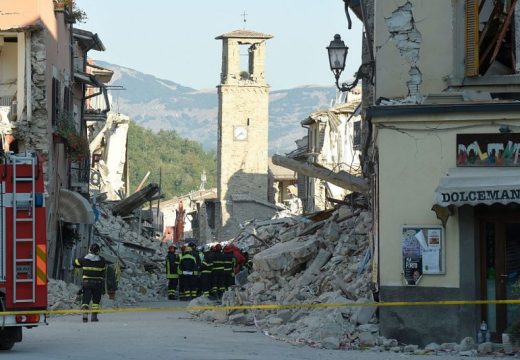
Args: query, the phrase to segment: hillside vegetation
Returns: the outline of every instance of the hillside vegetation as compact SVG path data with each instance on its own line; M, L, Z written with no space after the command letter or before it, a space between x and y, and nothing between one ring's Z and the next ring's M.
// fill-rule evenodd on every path
M179 195L182 195L194 190L198 190L201 183L201 174L205 169L207 178L206 188L214 187L216 183L216 155L213 151L205 152L201 144L195 141L180 137L174 130L161 130L157 133L142 127L132 121L129 128L128 139L128 154L130 189L132 194L149 170L150 174L146 183L161 183L162 191L166 199Z

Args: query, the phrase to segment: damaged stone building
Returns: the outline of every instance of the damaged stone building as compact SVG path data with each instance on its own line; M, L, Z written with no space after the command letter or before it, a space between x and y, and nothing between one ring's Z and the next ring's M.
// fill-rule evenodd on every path
M359 157L361 146L361 86L358 86L350 92L346 102L337 104L330 109L313 112L305 119L301 121L301 125L307 129L307 137L298 141L302 145L286 156L299 161L306 162L337 172L343 171L355 176L361 176L361 170ZM310 213L332 208L337 205L333 200L342 200L350 191L344 188L316 177L298 174L298 196L302 201L305 212Z
M129 189L127 155L127 140L130 118L122 114L110 112L106 116L106 121L93 120L87 121L90 142L89 146L91 155L91 191L100 194L104 194L107 200L113 201L122 199L129 195Z
M215 228L209 226L210 222L209 218L214 219L214 216L209 216L207 210L208 204L215 202L217 192L215 188L210 189L202 189L180 196L160 202L159 208L163 218L163 241L175 242L176 243L181 242L187 238L195 238L199 244L209 243L215 241Z
M292 189L296 188L297 177L296 172L286 168L279 166L273 164L271 157L269 160L268 173L269 191L268 195L268 199L271 203L276 204L283 204L287 202L290 198L292 194ZM294 195L297 195L296 191Z
M517 1L457 0L409 0L393 1L350 1L351 8L365 24L363 62L375 67L374 85L364 81L363 100L364 151L363 171L372 181L372 205L374 216L374 270L380 301L492 300L518 299L520 214L518 210L520 179L518 156L520 105L517 100L520 88L519 39L520 18ZM519 306L510 304L468 305L455 306L385 307L378 309L382 335L408 343L424 345L433 341L439 343L475 336L481 322L486 320L494 341L500 341L501 335L520 320Z
M100 93L105 91L103 84L92 75L86 74L86 55L91 50L104 51L104 46L95 33L74 29L75 19L72 12L72 6L50 0L12 1L3 3L0 15L0 104L2 144L3 150L16 153L35 152L42 158L45 177L45 198L47 213L48 275L55 278L65 277L66 260L72 256L74 244L89 243L90 227L94 220L94 213L88 201L89 166L90 162L84 113L87 88L96 87Z

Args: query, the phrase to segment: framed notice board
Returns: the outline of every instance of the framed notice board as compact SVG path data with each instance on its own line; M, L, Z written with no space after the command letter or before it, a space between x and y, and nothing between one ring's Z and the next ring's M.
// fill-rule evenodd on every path
M443 230L442 226L434 225L402 225L401 242L402 268L405 284L409 286L414 286L418 284L423 275L434 274L445 274L443 257L444 253L443 246L444 248Z

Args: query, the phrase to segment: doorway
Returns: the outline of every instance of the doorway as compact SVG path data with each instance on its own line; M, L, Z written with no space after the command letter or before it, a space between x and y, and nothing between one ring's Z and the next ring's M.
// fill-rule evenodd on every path
M479 223L481 262L481 298L487 300L503 300L520 299L520 213L504 206L492 206L479 213ZM494 339L500 339L502 333L506 332L506 329L520 320L520 305L514 304L487 304L482 306L482 320L486 321Z

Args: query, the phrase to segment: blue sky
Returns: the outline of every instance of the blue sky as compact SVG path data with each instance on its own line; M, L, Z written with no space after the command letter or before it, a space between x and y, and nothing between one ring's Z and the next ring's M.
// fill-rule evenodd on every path
M334 79L329 67L326 49L334 34L339 33L349 47L346 70L341 80L349 80L361 62L361 23L352 12L353 28L348 30L342 0L151 0L147 1L127 0L76 0L79 7L87 11L88 21L76 26L99 34L107 49L104 53L92 51L88 54L93 58L128 67L198 89L213 88L219 83L221 66L221 41L213 39L218 35L244 27L242 12L248 13L245 28L274 35L268 42L266 57L266 78L274 91L304 85L334 85Z

